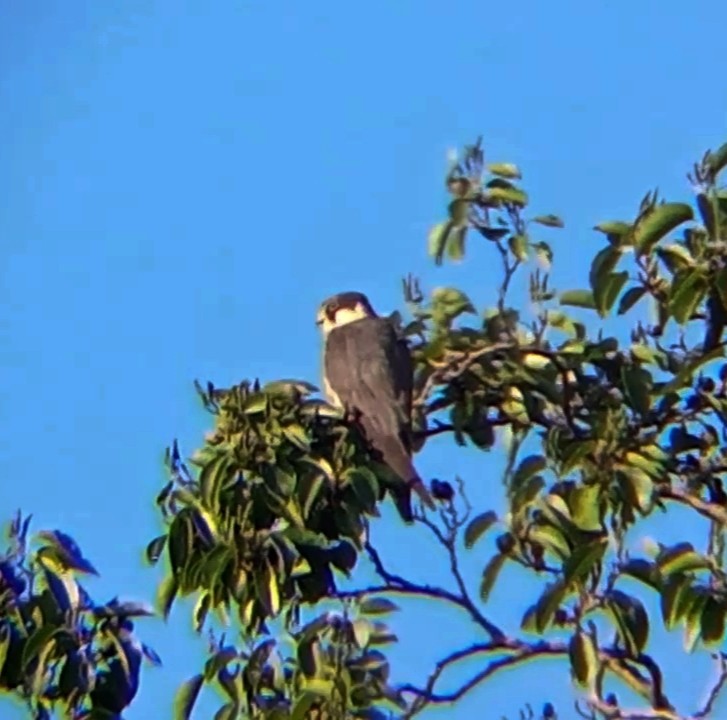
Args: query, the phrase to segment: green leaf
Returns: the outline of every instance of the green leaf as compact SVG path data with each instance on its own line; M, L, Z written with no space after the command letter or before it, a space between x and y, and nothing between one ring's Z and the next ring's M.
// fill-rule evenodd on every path
M431 229L428 238L428 253L430 257L434 258L436 265L441 265L445 249L447 238L453 225L452 221L445 221L437 224Z
M212 720L235 720L238 716L240 709L233 701L220 707L216 712Z
M508 179L521 179L521 175L520 171L516 165L509 163L492 163L487 165L488 171L493 174Z
M21 667L23 672L27 672L29 664L40 654L46 645L61 628L51 625L46 625L38 628L34 633L29 636L24 645L21 657Z
M2 673L6 660L10 646L11 640L11 635L10 628L8 625L0 626L0 676Z
M608 543L607 539L599 539L594 542L579 545L573 551L570 557L564 565L563 570L564 579L567 584L574 583L582 583L597 563L599 563L605 552Z
M669 233L685 222L692 220L694 216L692 207L684 203L666 203L657 207L642 219L634 229L634 245L638 254L649 254L657 243Z
M624 245L629 238L633 225L620 221L606 221L595 226L594 229L607 235L609 242L615 245Z
M626 291L620 298L617 313L618 315L622 315L629 311L647 292L645 286L634 286Z
M549 525L536 525L529 528L528 535L528 540L533 543L537 543L557 557L562 561L567 560L571 554L571 549L563 533L558 529Z
M276 617L280 611L280 593L277 576L274 570L266 560L259 569L255 576L257 587L257 596L269 617Z
M639 655L644 649L648 640L649 630L649 621L645 608L639 600L619 590L611 590L606 598L607 605L613 616L617 626L618 636L629 654L635 657Z
M710 595L707 599L701 613L700 632L703 643L708 646L721 644L725 630L725 607L723 603L717 600L714 596Z
M176 577L170 574L159 583L156 594L155 606L166 621L178 591L178 585Z
M624 466L621 473L617 474L622 488L627 499L630 504L635 507L643 514L647 514L651 511L652 507L654 491L654 485L652 479L641 468L630 466Z
M543 215L532 218L532 221L548 227L563 228L564 224L563 220L559 217L555 215L551 214L546 214L548 215Z
M167 534L158 537L151 541L147 546L145 553L146 560L153 565L158 561L165 547L167 539Z
M669 311L678 323L682 325L686 323L704 298L708 289L708 282L699 270L687 270L678 272L672 284L669 295Z
M605 280L615 269L622 256L623 251L618 247L607 245L598 252L592 260L589 272L589 285L594 294L594 298L598 293L597 287L603 284Z
M590 635L582 631L577 631L571 638L569 645L569 657L574 676L578 684L584 687L589 688L593 687L598 673L599 667L597 650L594 641Z
M561 305L580 307L590 309L595 309L596 306L592 290L575 289L561 292L559 296L559 301Z
M675 274L679 271L694 267L695 262L691 254L687 248L679 244L669 244L656 249L657 256L671 273Z
M321 665L320 648L318 639L313 637L308 639L302 640L298 643L297 652L297 660L299 665L305 676L312 678L318 674Z
M470 204L468 200L459 198L454 200L449 204L448 209L449 216L453 227L460 226L467 223Z
M649 411L651 407L651 391L653 384L653 379L651 373L644 369L637 366L622 366L621 375L627 401L635 411L642 415L646 415Z
M694 588L693 599L685 613L684 647L686 652L691 653L694 649L700 637L702 628L702 612L707 602L709 596L702 587Z
M472 548L477 541L498 519L497 514L493 511L488 511L477 516L470 522L465 530L464 537L465 548Z
M708 569L713 565L708 558L696 552L690 542L683 542L668 548L664 548L657 559L657 566L662 576L666 576L670 575L695 570Z
M459 262L464 258L465 252L465 244L468 228L467 224L463 224L453 227L448 236L446 243L446 250L448 258L455 262Z
M379 484L375 475L369 468L363 467L359 467L350 470L345 473L344 477L351 482L354 491L361 503L361 507L370 513L376 507L379 495Z
M522 459L516 469L509 484L511 492L516 492L523 484L533 476L545 470L548 465L544 456L532 454Z
M383 597L372 597L363 599L359 605L359 611L363 614L372 615L389 614L387 613L398 611L399 607L395 602Z
M304 451L310 451L310 439L307 432L301 425L293 423L283 427L282 431L287 440L300 449Z
M620 569L623 574L628 575L640 581L653 589L659 589L659 575L655 564L641 558L636 558L629 560L622 565Z
M708 153L707 162L713 175L716 176L727 164L727 142L715 151Z
M597 484L581 485L574 488L569 499L569 504L573 520L577 527L585 532L599 532L602 528L600 505L601 486Z
M290 720L305 720L308 716L309 711L314 702L317 702L318 696L311 692L306 692L299 695L291 711Z
M665 580L662 586L660 597L660 603L664 625L667 630L671 630L675 628L678 623L682 618L685 611L690 603L684 601L688 601L692 595L690 578L683 575L673 575Z
M550 625L557 610L566 596L567 588L561 579L548 585L536 603L536 629L538 633L543 633Z
M174 720L189 720L194 706L204 681L203 675L198 674L183 683L180 687L175 696L173 710L173 716Z
M368 646L370 640L372 628L371 623L367 620L363 618L357 618L351 625L355 641L358 647L363 650Z
M511 235L508 239L508 245L514 257L521 262L527 261L528 257L528 247L529 245L527 236L519 234L517 235Z
M484 569L480 586L480 597L483 603L487 601L499 574L503 566L507 559L506 555L498 553L492 557Z
M223 452L218 454L209 462L204 465L199 474L199 481L201 489L202 499L205 505L210 508L217 508L218 494L223 484L228 470L231 464L231 458L228 454Z
M606 317L610 311L628 279L628 271L616 272L600 277L597 285L594 290L594 302L597 310L601 317Z
M485 192L485 197L490 200L499 201L522 207L526 206L528 202L528 197L525 192L515 187L489 187Z
M335 687L334 682L331 680L317 677L311 678L303 678L303 686L305 690L321 697L328 698L330 697Z

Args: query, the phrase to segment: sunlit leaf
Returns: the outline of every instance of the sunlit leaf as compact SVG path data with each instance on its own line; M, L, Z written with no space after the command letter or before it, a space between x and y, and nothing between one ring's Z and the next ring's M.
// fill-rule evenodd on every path
M595 645L591 636L582 631L577 631L572 637L569 643L569 657L574 676L579 685L586 687L590 687L594 684L598 671L598 657Z
M680 225L694 218L692 206L682 203L666 203L657 207L638 223L634 231L634 246L639 254L648 254L661 239Z

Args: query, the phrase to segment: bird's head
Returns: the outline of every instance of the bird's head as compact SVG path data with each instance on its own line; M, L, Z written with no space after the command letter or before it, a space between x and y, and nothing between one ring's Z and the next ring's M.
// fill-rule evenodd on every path
M376 315L367 297L363 293L352 291L335 294L322 302L317 313L316 323L320 326L324 336L337 327L368 317L375 317Z

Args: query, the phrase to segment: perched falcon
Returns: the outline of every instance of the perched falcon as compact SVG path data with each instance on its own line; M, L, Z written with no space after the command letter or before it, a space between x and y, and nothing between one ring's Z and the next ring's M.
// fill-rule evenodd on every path
M426 505L433 509L434 503L413 465L410 439L413 366L408 344L398 334L390 320L377 316L366 296L358 292L345 292L333 296L322 303L318 309L317 324L321 327L324 343L323 372L324 391L330 403L357 416L369 442L392 472L402 480L401 486L391 489L397 508L405 522L412 522L411 489L415 490Z

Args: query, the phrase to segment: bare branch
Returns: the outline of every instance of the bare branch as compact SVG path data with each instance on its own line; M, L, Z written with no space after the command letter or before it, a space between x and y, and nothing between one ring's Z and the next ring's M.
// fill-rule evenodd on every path
M727 525L727 509L716 504L707 502L685 490L664 485L658 487L658 492L661 497L672 500L690 507L705 517L723 525Z
M722 652L717 654L719 672L718 677L714 685L710 691L703 707L693 715L694 719L709 717L718 698L727 680L727 656Z
M390 592L398 592L404 594L435 598L445 600L465 610L473 620L477 624L494 640L500 640L505 637L504 633L494 624L485 618L469 597L468 595L462 596L456 594L443 588L427 585L421 585L407 580L386 570L378 553L372 545L367 542L365 547L377 573L386 583L386 589Z

